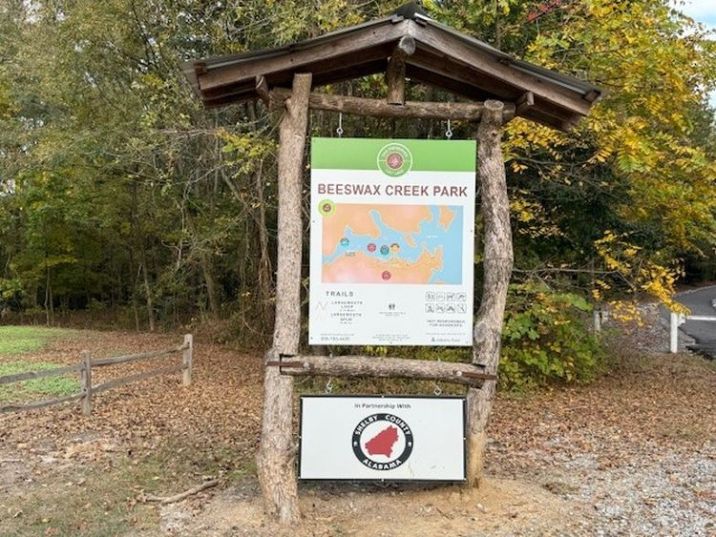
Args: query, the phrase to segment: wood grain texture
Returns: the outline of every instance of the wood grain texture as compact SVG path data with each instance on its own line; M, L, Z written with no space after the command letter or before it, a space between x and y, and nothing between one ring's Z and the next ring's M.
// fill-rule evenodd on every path
M410 28L410 34L423 46L429 47L446 55L452 61L461 63L476 71L482 72L486 78L492 78L497 81L509 84L523 92L532 91L535 95L547 101L572 112L583 116L588 114L591 104L576 93L555 84L548 84L529 73L517 69L513 66L497 61L487 53L472 47L457 37L436 31L431 28L426 28L413 24Z
M182 352L182 361L183 371L182 382L183 386L190 386L192 382L193 360L193 336L187 333L184 337L184 341L183 345L184 349Z
M337 112L366 116L394 118L412 118L477 121L481 118L484 107L483 103L429 102L407 102L403 105L392 105L383 100L317 93L311 93L309 99L309 105L311 109ZM290 95L290 91L282 88L273 88L271 92L271 106L279 109ZM506 120L514 115L515 107L512 103L504 106L503 111Z
M386 358L366 356L344 356L332 357L309 355L303 355L289 358L290 367L280 367L283 374L296 376L309 375L323 375L341 377L358 377L405 378L429 380L438 380L452 383L480 387L485 380L493 377L484 372L482 368L473 364L397 358Z
M278 166L279 187L277 279L276 284L276 315L272 349L267 354L266 361L274 360L281 355L298 355L301 321L301 296L302 221L301 217L304 155L312 78L311 74L297 74L294 78L292 94L285 102L285 111L281 121ZM284 524L295 523L300 517L295 466L295 450L292 430L293 404L293 377L280 374L279 369L270 367L265 370L264 391L264 406L260 449L257 456L257 468L267 512Z
M391 105L405 105L405 95L406 79L405 81L406 66L405 59L416 51L416 44L414 39L409 36L404 36L395 48L389 60L385 76L387 87L387 103Z
M364 55L382 44L395 42L407 34L410 21L405 21L383 28L366 28L332 41L326 47L319 44L304 48L298 48L286 54L259 56L219 69L209 68L206 73L197 73L200 91L206 91L248 80L253 87L256 76L270 76L271 74L289 70L294 72L302 66L310 67L310 72L315 72L314 64L341 56L350 55L354 62L360 63Z
M485 104L485 111L478 130L478 172L481 196L481 209L485 225L484 270L483 295L474 328L474 351L473 362L482 367L486 373L497 374L501 348L501 337L507 293L513 265L513 251L505 168L501 146L503 106L501 102L487 100ZM469 388L468 394L468 485L479 486L482 476L486 443L486 429L494 398L496 381L486 381L480 390Z
M185 350L185 346L183 345L172 349L156 351L138 354L98 359L92 362L92 368L110 366L164 357L179 353Z
M81 407L83 415L88 416L91 414L92 408L91 397L92 399L92 371L91 354L87 351L82 351L81 354L82 368L80 372L81 376L81 390L83 394L83 397L81 401Z

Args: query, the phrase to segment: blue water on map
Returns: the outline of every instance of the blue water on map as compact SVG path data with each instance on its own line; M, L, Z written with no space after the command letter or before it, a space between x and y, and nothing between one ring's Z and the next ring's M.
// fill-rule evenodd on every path
M416 262L426 249L431 255L436 255L438 248L443 250L443 263L440 270L434 271L428 283L438 283L458 285L462 283L463 210L462 206L448 206L455 216L446 230L440 223L440 207L430 206L431 218L421 221L418 233L409 234L414 245L408 245L405 234L389 227L384 223L378 210L370 211L371 217L379 229L381 234L377 239L366 235L356 235L348 225L344 232L343 238L332 253L323 257L323 263L328 264L345 255L359 251L365 255L388 261L396 258L412 263ZM376 247L373 253L367 249L373 243ZM387 255L383 247L388 247ZM390 247L398 245L399 249Z

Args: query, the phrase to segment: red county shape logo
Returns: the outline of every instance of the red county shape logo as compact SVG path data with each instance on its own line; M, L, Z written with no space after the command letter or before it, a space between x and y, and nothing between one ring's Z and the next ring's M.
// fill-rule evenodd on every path
M384 471L396 469L404 464L412 453L414 440L411 428L405 421L394 415L386 413L377 413L364 418L355 428L352 435L352 448L357 459L364 465L373 470Z

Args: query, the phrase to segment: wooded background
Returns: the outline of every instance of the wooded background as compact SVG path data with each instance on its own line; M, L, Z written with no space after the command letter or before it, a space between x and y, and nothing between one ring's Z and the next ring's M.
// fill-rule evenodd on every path
M0 7L0 310L5 318L59 323L74 311L90 311L94 320L107 319L117 326L151 330L201 323L222 327L216 337L263 345L271 333L275 277L277 120L259 102L206 111L192 94L183 74L182 61L285 44L392 13L403 1L331 0L103 0L5 0ZM716 44L702 26L670 8L667 0L558 0L547 2L516 0L434 0L423 2L432 17L523 59L591 81L607 91L590 116L566 134L517 119L506 128L505 145L515 243L515 274L505 328L505 369L518 377L531 368L538 376L580 380L580 360L590 367L597 348L580 319L592 306L609 300L618 316L634 316L634 300L648 294L668 304L676 278L716 279L716 132L707 94L716 88ZM443 138L446 125L437 121L371 119L343 116L346 137ZM386 92L383 77L375 76L335 88L342 93L381 98ZM310 135L335 137L337 115L318 112L311 117ZM414 100L453 100L431 88L408 84L408 97ZM476 125L453 122L456 138L474 138ZM476 291L481 288L478 253Z

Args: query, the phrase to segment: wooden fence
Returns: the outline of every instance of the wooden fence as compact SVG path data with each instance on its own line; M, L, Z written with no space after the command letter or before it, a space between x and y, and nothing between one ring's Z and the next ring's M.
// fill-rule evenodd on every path
M80 399L83 415L90 415L92 410L92 396L117 387L151 378L157 376L181 371L183 373L182 382L184 386L190 385L192 380L193 338L191 334L186 334L184 338L183 344L175 348L138 354L93 360L89 352L84 350L81 354L81 361L73 365L53 369L22 373L0 377L0 385L79 372L80 376L81 389L79 393L54 399L46 400L20 405L0 406L0 413L37 409ZM98 385L92 386L92 369L164 357L181 353L182 361L179 365L169 366L110 380Z

